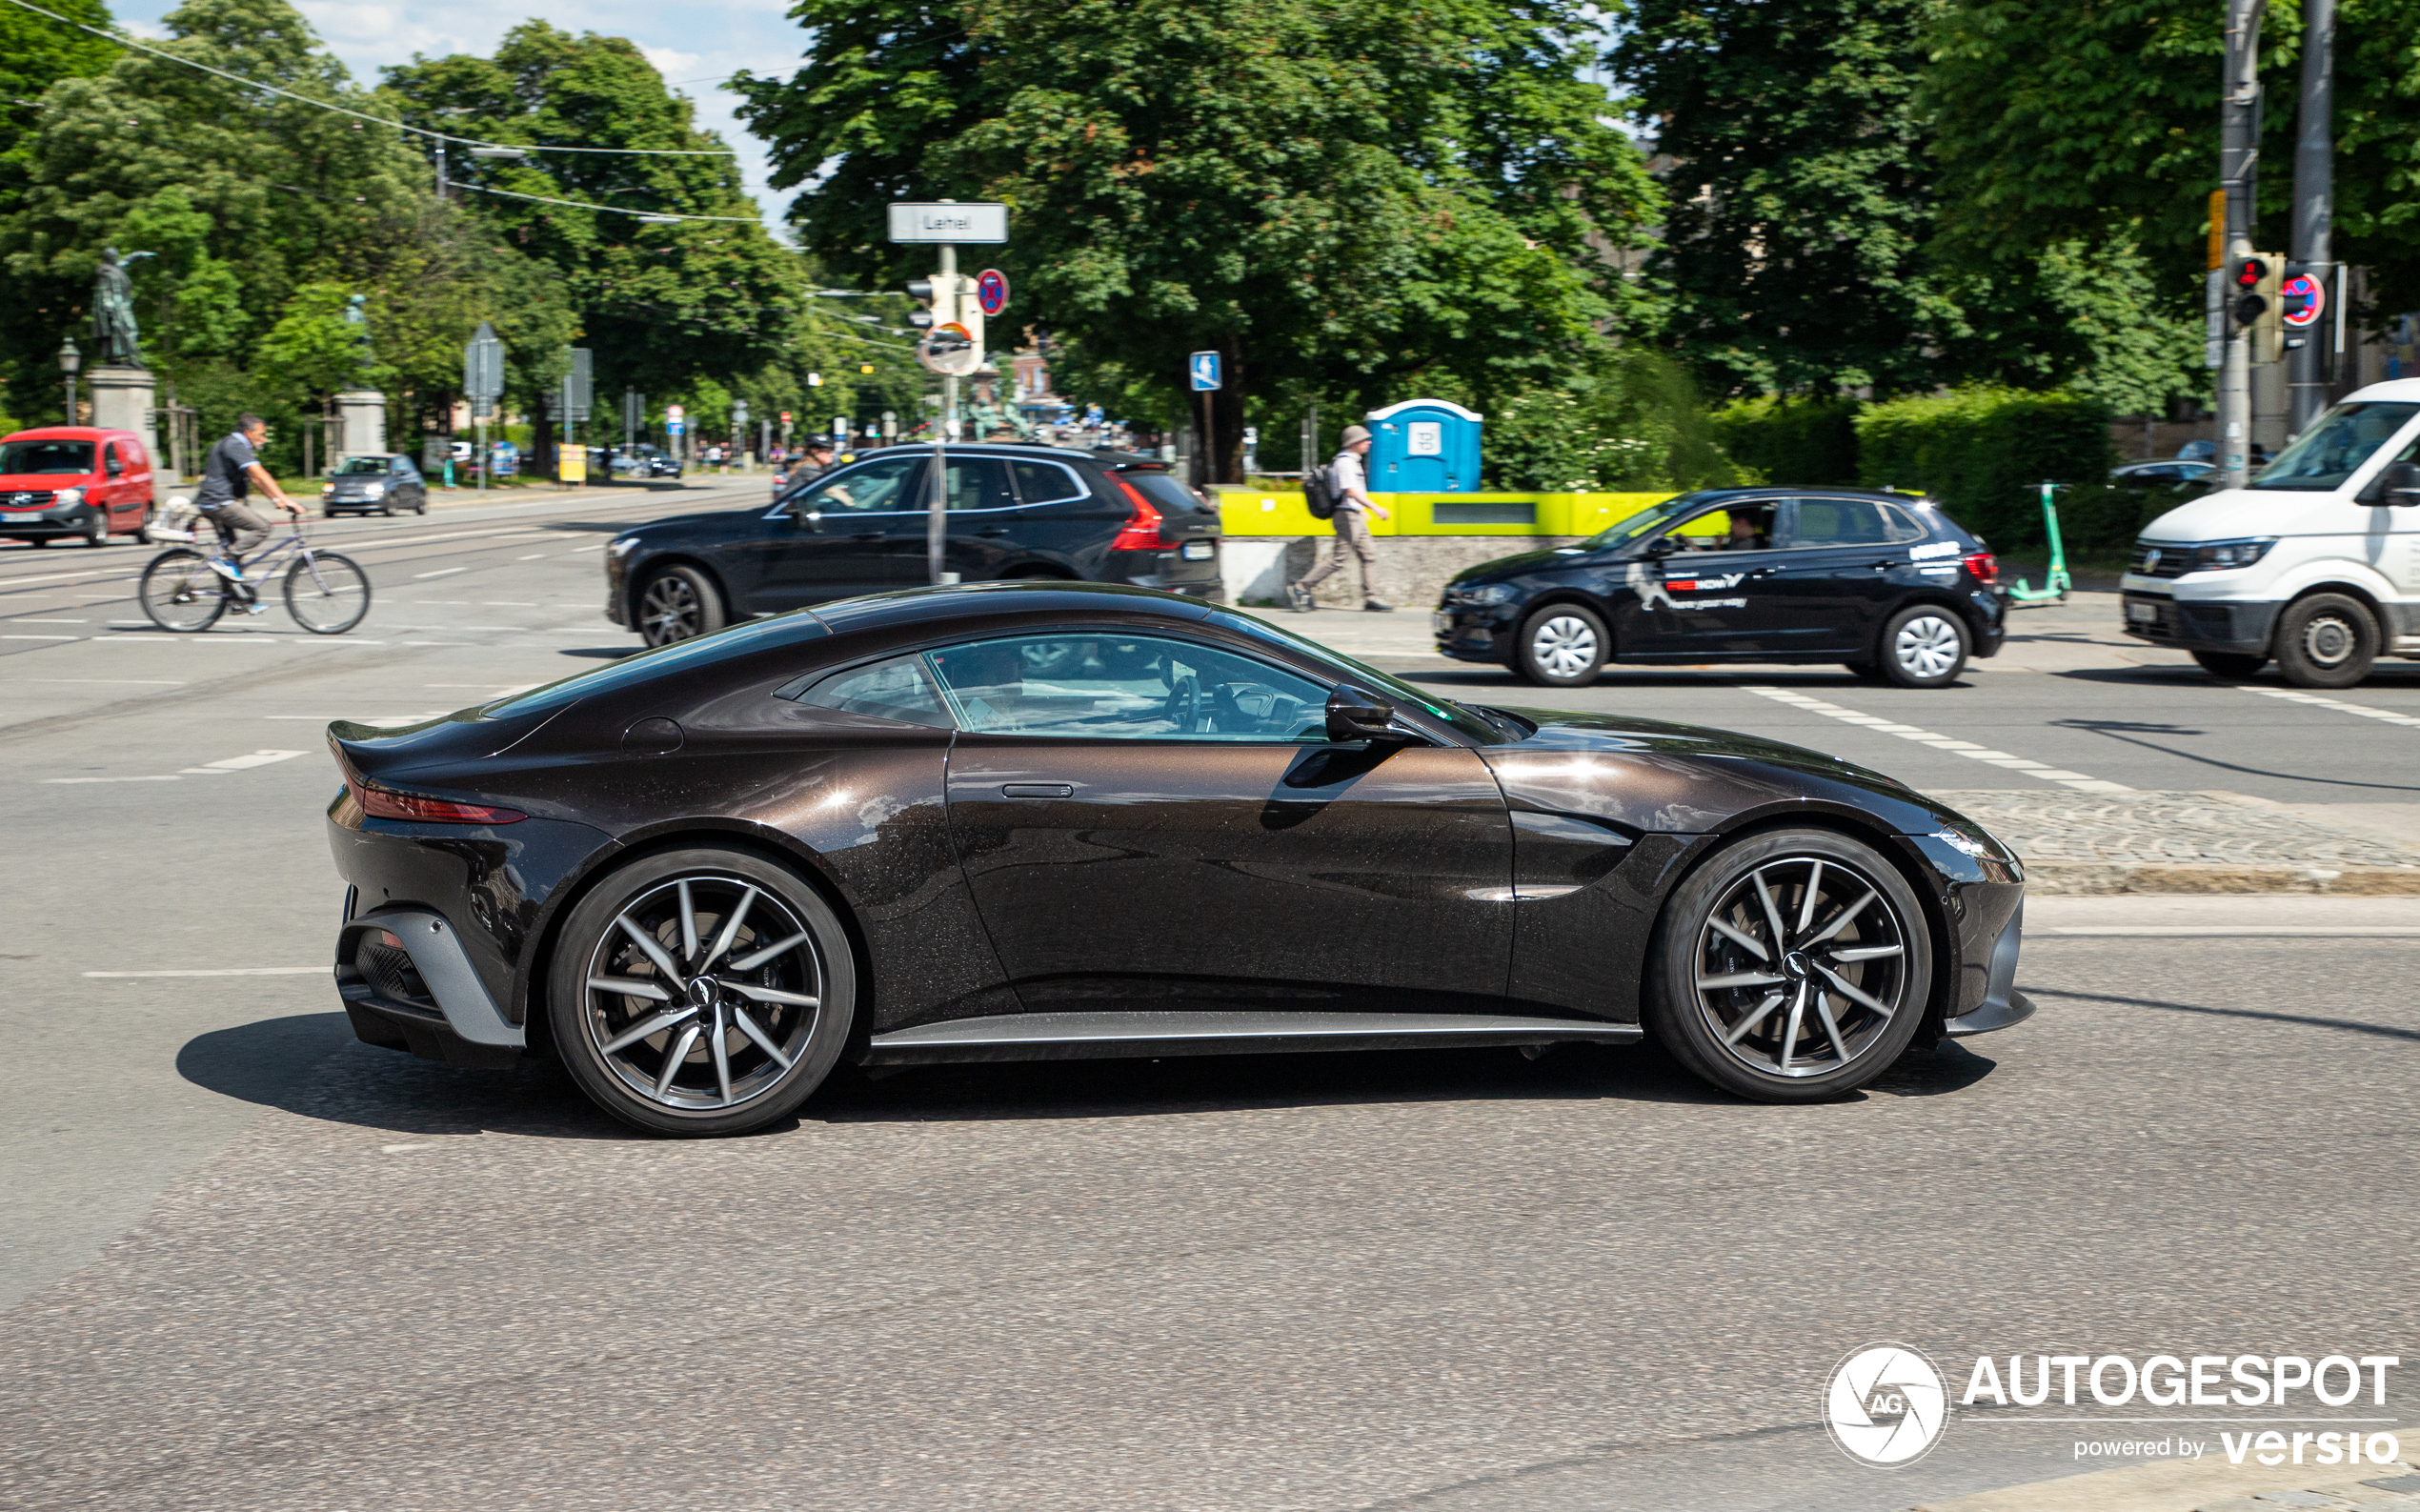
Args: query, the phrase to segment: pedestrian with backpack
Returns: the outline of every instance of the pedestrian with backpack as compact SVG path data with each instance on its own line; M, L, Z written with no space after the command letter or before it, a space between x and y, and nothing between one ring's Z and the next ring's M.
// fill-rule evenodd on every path
M1374 513L1381 518L1391 518L1389 512L1375 503L1368 494L1364 459L1372 445L1372 433L1358 423L1343 430L1341 449L1326 468L1305 471L1305 502L1313 515L1331 519L1337 540L1324 563L1287 589L1289 604L1296 612L1312 612L1317 606L1313 589L1342 568L1349 553L1357 564L1365 612L1391 613L1394 607L1376 596L1376 554L1365 514Z

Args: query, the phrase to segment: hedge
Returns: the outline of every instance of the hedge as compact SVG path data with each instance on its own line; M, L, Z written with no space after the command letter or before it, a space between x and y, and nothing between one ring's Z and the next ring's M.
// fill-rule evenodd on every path
M2043 544L2039 483L2047 480L2078 485L2075 505L2098 504L2117 457L2107 431L2111 414L2106 403L2067 393L1974 387L1940 395L1897 399L1869 407L1855 417L1859 480L1871 487L1922 491L1937 498L1961 523L1985 534L2000 552ZM2099 509L2085 507L2075 513L2100 528ZM2062 494L2063 523L2067 514L2069 495Z
M1711 415L1717 440L1734 462L1756 473L1763 481L1785 484L1849 486L1858 483L1856 421L1861 406L1851 398L1789 401L1769 395L1734 402Z

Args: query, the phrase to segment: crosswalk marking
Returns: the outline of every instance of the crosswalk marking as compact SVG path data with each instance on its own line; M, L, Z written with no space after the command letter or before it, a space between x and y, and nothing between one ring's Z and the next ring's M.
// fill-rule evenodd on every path
M2128 793L2135 789L1915 727L1886 720L1791 690L1766 685L1736 685L1743 691L1781 703L1988 764L2026 776L2055 783L2084 792Z
M2245 692L2287 700L2394 724L2420 727L2420 717L2392 711L2353 703L2294 689L2237 685Z

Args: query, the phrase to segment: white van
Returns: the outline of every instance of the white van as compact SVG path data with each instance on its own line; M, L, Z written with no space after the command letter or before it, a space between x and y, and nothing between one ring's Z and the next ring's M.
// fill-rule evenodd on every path
M2189 651L2204 668L2224 678L2249 678L2273 657L2287 681L2308 688L2344 688L2359 683L2381 655L2420 659L2420 378L2367 386L2327 413L2244 488L2219 491L2163 514L2141 534L2122 584L2125 632L2147 641Z

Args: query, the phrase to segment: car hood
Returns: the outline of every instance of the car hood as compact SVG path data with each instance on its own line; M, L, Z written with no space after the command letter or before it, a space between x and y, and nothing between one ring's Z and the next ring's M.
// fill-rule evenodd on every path
M2190 544L2262 535L2309 533L2360 533L2370 526L2370 508L2352 503L2340 492L2232 489L2210 494L2165 513L2140 531L2139 537L2156 542Z
M68 488L87 488L95 486L96 479L91 474L0 474L0 493L30 492L53 492Z
M698 512L658 518L619 532L614 538L636 537L649 544L669 539L694 541L702 536L744 534L753 526L760 523L764 510L761 505L753 504L736 508Z
M1877 816L1903 834L1927 834L1949 824L1974 827L1954 812L1886 775L1811 749L1724 729L1621 716L1538 709L1510 710L1538 728L1526 740L1481 750L1516 806L1584 815L1638 830L1696 833L1721 828L1744 815L1791 805L1849 809Z
M1593 554L1581 552L1575 547L1539 550L1495 559L1467 568L1457 574L1449 580L1451 585L1466 585L1496 581L1519 576L1529 572L1565 567Z

